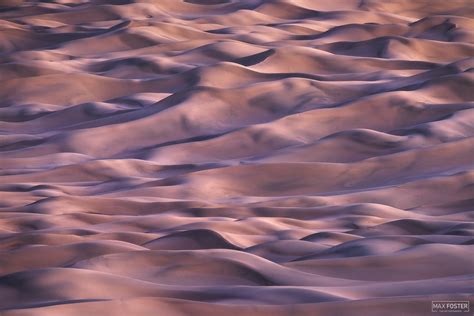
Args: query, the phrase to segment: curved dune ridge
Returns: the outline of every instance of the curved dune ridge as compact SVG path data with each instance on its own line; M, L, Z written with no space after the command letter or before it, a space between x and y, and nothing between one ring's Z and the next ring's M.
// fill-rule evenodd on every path
M8 0L0 3L0 316L81 316L288 315L432 315L431 300L474 301L474 6L472 0L330 0L50 0L46 1Z

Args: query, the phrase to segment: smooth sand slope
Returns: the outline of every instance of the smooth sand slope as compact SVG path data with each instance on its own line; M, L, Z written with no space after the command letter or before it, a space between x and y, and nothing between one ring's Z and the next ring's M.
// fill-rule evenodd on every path
M52 0L36 1L0 0L0 316L145 316L226 315L404 316L432 315L431 300L470 300L474 310L474 17L473 0L94 0Z

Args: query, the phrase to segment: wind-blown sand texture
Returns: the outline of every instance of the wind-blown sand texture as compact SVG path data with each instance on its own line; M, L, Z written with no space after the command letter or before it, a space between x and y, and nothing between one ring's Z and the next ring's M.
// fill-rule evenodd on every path
M26 1L8 0L0 9L0 316L73 316L294 315L406 315L432 315L431 300L471 300L474 287L474 84L474 2L456 0L168 0Z

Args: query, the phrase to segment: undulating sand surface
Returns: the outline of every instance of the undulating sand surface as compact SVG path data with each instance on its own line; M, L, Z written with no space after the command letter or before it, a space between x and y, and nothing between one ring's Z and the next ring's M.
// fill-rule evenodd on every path
M0 316L176 316L335 315L432 316L432 300L470 300L472 313L474 285L474 6L473 0L82 0L3 1L0 11Z

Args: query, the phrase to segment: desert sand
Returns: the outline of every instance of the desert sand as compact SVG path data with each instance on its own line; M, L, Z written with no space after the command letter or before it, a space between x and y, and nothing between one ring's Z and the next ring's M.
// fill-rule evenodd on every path
M7 0L0 6L0 316L202 316L310 315L319 316L405 316L432 315L432 300L459 300L474 303L474 4L471 0L88 0L29 1Z

